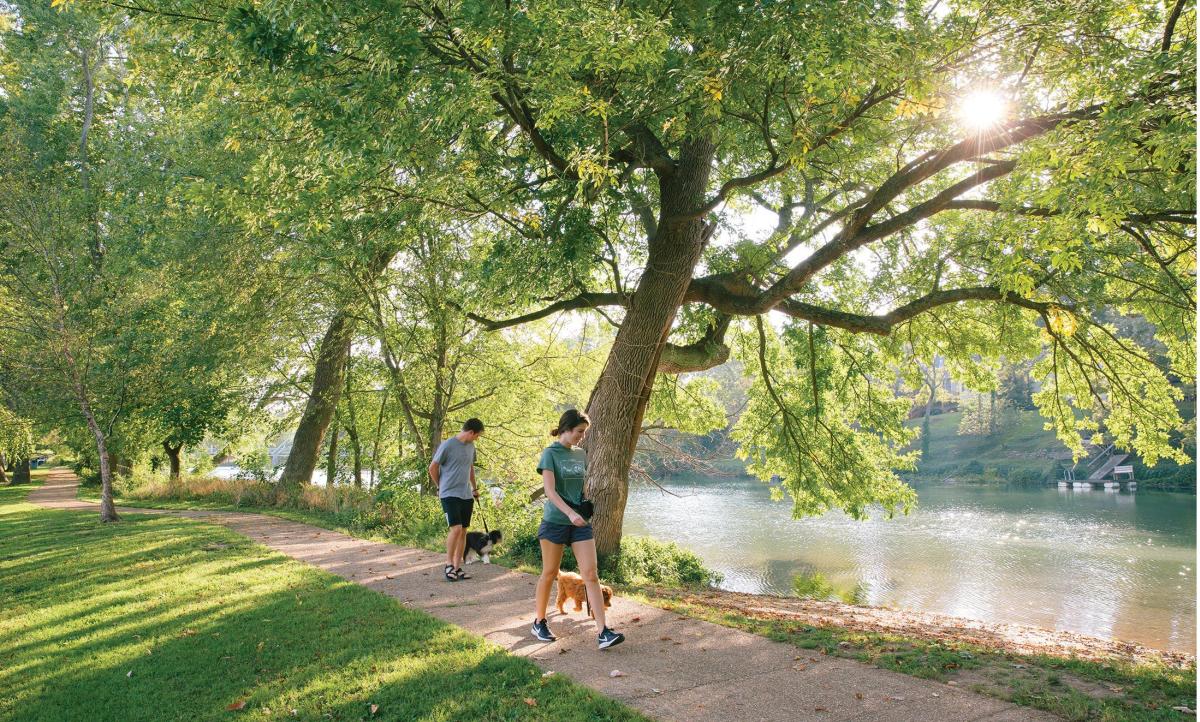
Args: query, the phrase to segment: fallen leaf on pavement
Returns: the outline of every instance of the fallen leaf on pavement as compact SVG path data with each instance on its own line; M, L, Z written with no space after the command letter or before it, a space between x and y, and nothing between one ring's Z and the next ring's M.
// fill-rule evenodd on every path
M542 674L542 677L545 678L552 676L556 673L552 670L546 672Z
M610 677L614 678L628 676L623 672L615 669L610 672Z

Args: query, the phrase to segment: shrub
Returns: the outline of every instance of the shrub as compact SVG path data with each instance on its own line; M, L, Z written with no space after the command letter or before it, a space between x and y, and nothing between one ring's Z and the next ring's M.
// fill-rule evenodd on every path
M860 605L865 602L868 589L865 583L860 582L850 589L838 589L819 572L803 573L796 574L793 578L793 592L798 598L821 600L839 600L848 604Z
M1015 470L1008 479L1011 483L1019 485L1029 485L1041 483L1045 480L1045 473L1036 469L1028 468Z
M372 503L358 511L355 523L363 528L378 528L390 538L405 544L425 546L434 546L439 540L444 541L446 528L439 501L436 496L421 493L406 476L400 475L382 479L374 492Z
M600 573L606 580L627 584L655 584L672 587L711 586L720 583L722 575L707 568L696 554L680 547L676 543L662 542L646 537L624 537L618 553L605 560Z

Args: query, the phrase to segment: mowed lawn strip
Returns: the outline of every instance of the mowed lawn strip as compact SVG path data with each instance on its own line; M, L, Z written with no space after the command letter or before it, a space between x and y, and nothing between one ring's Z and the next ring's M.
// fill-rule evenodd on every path
M0 487L0 720L334 719L475 720L640 720L646 718L559 675L545 678L538 667L464 631L362 587L284 557L223 528L184 519L127 514L119 524L101 524L93 513L42 510L23 501L31 486Z

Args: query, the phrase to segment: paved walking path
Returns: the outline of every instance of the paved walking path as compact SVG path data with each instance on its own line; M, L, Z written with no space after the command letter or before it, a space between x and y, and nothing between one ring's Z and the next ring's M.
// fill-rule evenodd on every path
M1010 722L1059 718L949 686L798 648L752 634L696 620L618 597L609 611L610 624L628 635L624 645L598 652L594 628L585 613L548 616L558 641L545 645L530 637L535 576L492 565L471 564L473 579L450 584L442 578L443 554L359 539L309 525L258 514L211 511L171 511L118 507L118 512L168 514L221 524L277 551L387 595L486 638L514 654L529 657L544 669L565 675L657 719L699 721L801 720ZM54 470L28 500L47 508L96 511L96 504L75 499L78 479L67 470ZM625 676L611 677L612 670L620 670Z

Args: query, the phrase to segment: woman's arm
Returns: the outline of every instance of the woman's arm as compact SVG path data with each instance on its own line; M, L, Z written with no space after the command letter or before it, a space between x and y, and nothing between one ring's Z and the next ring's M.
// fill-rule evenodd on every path
M555 490L555 482L553 469L544 469L542 473L544 493L549 501L565 515L571 520L572 524L579 525L579 522L583 520L581 516L565 502Z

